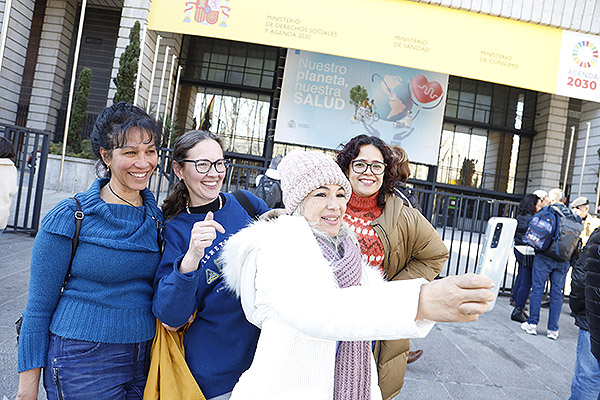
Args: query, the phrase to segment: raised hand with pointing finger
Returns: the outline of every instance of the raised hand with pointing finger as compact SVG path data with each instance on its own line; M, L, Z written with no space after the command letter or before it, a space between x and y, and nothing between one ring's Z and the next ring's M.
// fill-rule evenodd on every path
M189 248L180 265L179 270L182 274L196 270L201 259L204 255L204 250L208 247L210 247L217 235L217 231L221 233L225 233L223 226L213 219L214 217L213 212L208 212L204 220L194 223L190 236Z
M179 179L162 205L166 221L164 229L164 252L156 273L153 307L154 314L167 329L175 330L187 322L191 322L184 341L186 361L191 372L206 398L214 398L230 392L242 373L251 363L260 331L245 318L239 299L224 287L221 275L221 266L217 260L224 244L231 236L249 224L255 214L263 214L269 210L267 204L248 191L240 191L252 207L243 206L237 195L221 191L228 167L219 137L207 131L189 131L177 139L173 149L173 170ZM195 312L196 318L190 321Z

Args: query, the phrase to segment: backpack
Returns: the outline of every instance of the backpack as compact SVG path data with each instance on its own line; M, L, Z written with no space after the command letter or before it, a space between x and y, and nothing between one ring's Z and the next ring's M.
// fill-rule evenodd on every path
M284 208L282 197L282 193L280 184L280 180L269 178L268 176L264 175L261 179L256 189L256 196L264 200L270 208Z
M545 207L534 215L530 221L526 232L523 238L524 243L532 247L537 251L544 251L549 247L552 241L556 223L556 218L549 207Z
M557 224L551 245L542 253L560 262L569 261L576 248L577 247L580 235L583 229L583 224L579 222L579 218L574 215L569 211L566 215L559 207L551 206L552 210L555 212Z
M397 185L394 189L394 194L402 200L403 204L407 207L416 209L423 214L423 210L418 201L418 197L408 187L404 186Z
M566 214L557 206L550 205L539 211L531 220L524 238L525 243L531 246L538 252L559 261L568 261L575 250L583 226L572 213Z

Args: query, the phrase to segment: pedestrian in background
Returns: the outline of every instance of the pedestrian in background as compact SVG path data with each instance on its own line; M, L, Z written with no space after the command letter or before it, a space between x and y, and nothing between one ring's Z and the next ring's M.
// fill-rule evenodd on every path
M550 306L549 311L547 337L554 340L558 339L559 333L559 327L558 322L562 306L563 291L565 283L566 274L570 265L569 260L563 261L558 260L552 257L552 252L556 251L552 243L549 249L542 251L536 251L534 259L532 274L532 288L530 298L530 314L526 321L522 323L521 328L528 334L533 335L537 335L537 325L539 321L541 302L546 280L550 277ZM556 188L549 192L550 205L547 207L557 207L563 215L574 221L581 222L580 217L572 213L570 209L564 204L565 200L562 189ZM558 230L558 225L553 228Z
M590 350L600 364L600 261L600 247L597 252L593 253L594 258L590 257L591 261L586 263L585 286L585 306L590 335Z
M534 195L541 199L541 208L542 208L550 204L549 194L545 190L539 189L533 192Z
M0 236L7 226L12 196L16 194L18 189L17 180L17 171L14 163L15 153L13 145L8 140L0 137Z
M75 195L81 206L83 215L78 245L72 258L73 238L75 234L76 202L72 199L64 199L46 215L36 236L32 253L28 299L18 345L19 399L36 399L42 367L44 387L49 400L128 399L142 399L146 380L151 341L155 334L155 319L152 313L153 279L160 257L158 231L163 217L153 195L146 186L158 162L157 145L160 141L160 132L154 120L141 109L123 101L103 110L98 116L91 135L93 151L97 158L97 172L101 179L94 181L89 190Z
M589 200L585 197L582 196L577 198L571 202L570 207L574 213L578 215L582 218L583 224L583 230L580 236L582 243L581 242L582 247L585 246L590 236L600 225L600 218L595 217L589 214Z
M513 286L512 295L514 302L514 308L511 314L511 320L519 322L525 322L528 316L525 310L525 305L531 289L532 269L535 252L533 248L527 245L524 240L524 236L527 231L529 223L533 217L541 208L542 200L532 193L524 197L519 204L517 211L517 226L514 239L514 252L518 265L518 273Z
M388 145L376 136L358 135L350 140L337 155L337 163L348 178L352 187L352 192L344 218L358 238L364 260L370 265L381 270L386 278L391 281L419 278L424 278L429 281L433 280L441 271L449 253L436 230L417 209L405 206L403 200L394 194L396 183L409 175L408 165L404 163L404 168L399 168L399 161ZM374 349L379 373L379 383L384 399L391 399L399 393L403 384L410 344L408 339L395 341L377 342Z
M591 351L590 330L586 306L586 293L585 274L588 266L600 267L600 258L598 254L600 239L600 230L596 229L592 234L573 267L571 278L571 289L569 297L569 303L571 310L571 314L575 319L575 324L579 329L577 344L577 355L571 387L571 395L569 400L600 400L600 362L594 356ZM593 291L593 287L588 290Z

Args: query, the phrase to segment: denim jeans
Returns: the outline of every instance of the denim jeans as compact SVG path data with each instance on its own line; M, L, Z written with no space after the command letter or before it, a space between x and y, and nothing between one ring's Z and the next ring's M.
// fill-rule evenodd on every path
M548 321L548 330L557 331L559 330L558 322L562 308L563 300L563 292L566 276L569 266L569 261L560 262L540 254L536 254L534 258L532 273L532 288L530 298L530 316L526 322L538 325L542 297L546 280L550 277L550 305Z
M142 399L146 381L149 364L151 341L139 343L125 344L111 344L68 339L51 334L46 365L44 369L44 386L49 400L132 399Z
M515 307L520 308L524 308L531 289L532 281L532 264L535 257L531 255L521 255L520 260L518 263L518 273L513 290L513 298L515 301ZM515 254L519 252L516 249Z
M577 356L575 366L574 375L572 380L570 400L600 400L600 363L591 352L590 345L590 332L580 328L577 344Z

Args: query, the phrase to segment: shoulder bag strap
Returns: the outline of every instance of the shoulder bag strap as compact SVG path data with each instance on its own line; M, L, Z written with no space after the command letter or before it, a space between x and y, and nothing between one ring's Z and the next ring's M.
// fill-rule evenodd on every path
M394 194L401 199L404 205L410 208L414 208L409 199L400 189L396 188L394 188Z
M70 276L70 273L73 261L79 241L79 236L81 228L82 221L84 217L84 214L82 210L82 207L79 201L76 197L71 197L75 202L76 206L76 210L74 214L75 224L75 232L72 241L72 251L70 260L67 272L61 289L61 293L66 285Z
M257 220L259 216L256 210L250 201L247 197L241 190L238 190L232 193L237 200L242 206L248 214L252 219Z

